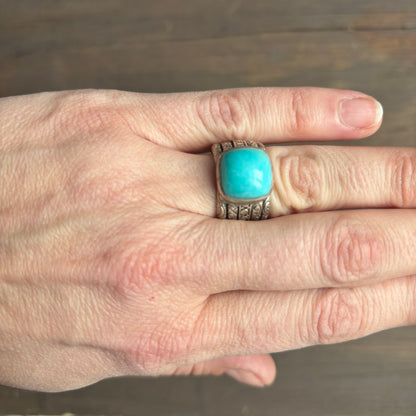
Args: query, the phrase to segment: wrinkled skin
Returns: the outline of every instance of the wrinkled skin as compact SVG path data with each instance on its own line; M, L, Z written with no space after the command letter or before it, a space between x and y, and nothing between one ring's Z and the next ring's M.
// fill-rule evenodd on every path
M215 220L215 172L213 158L207 153L212 143L249 136L265 143L316 140L358 139L374 133L382 123L374 100L358 92L307 88L295 89L263 88L180 94L155 95L108 91L81 91L50 93L0 99L0 383L43 391L59 391L81 387L105 378L124 375L227 374L240 381L257 386L270 384L275 376L274 362L268 353L318 344L345 341L391 327L415 324L416 217L412 209L415 205L416 152L411 149L326 146L291 146L267 147L275 175L270 220L258 222ZM342 100L361 99L361 112L338 114Z

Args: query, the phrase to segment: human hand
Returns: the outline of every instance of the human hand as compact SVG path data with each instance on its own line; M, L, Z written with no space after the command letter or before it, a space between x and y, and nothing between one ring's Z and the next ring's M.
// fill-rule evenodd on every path
M270 220L255 222L215 220L215 167L211 155L195 153L208 150L212 143L247 137L266 143L317 140L357 139L374 133L382 122L375 101L360 93L340 90L262 88L162 95L140 94L112 91L72 91L0 99L0 383L31 389L53 391L77 388L114 375L226 374L252 385L271 384L275 375L274 361L267 353L356 338L387 328L415 323L416 267L416 214L411 209L416 203L416 153L414 149L323 146L296 146L268 147L275 175ZM368 208L364 210L337 211L338 209Z

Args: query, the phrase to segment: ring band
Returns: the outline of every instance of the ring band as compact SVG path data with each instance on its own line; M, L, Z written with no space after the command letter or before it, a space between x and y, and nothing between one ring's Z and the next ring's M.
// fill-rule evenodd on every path
M273 179L270 159L263 144L252 140L234 140L213 145L211 150L216 166L216 178L217 190L216 213L218 218L223 219L246 220L262 220L268 218L270 209L270 196Z

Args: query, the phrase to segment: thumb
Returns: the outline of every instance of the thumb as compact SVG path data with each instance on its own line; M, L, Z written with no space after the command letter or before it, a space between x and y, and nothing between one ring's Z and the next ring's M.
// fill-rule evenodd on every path
M219 375L224 373L235 379L239 382L255 386L263 386L272 384L275 378L276 372L275 364L273 358L268 354L262 355L240 356L218 358L188 366L183 366L176 369L174 374L179 375L191 374L196 375L203 375L208 374Z

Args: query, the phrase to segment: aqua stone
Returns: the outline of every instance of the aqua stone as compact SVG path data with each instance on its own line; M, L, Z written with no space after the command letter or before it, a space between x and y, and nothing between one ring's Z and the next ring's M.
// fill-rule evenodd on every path
M230 198L237 199L253 199L266 196L270 191L272 184L272 170L270 160L266 152L260 149L252 148L242 148L228 151L223 154L220 163L220 177L222 189L225 195Z

